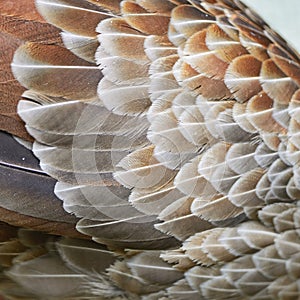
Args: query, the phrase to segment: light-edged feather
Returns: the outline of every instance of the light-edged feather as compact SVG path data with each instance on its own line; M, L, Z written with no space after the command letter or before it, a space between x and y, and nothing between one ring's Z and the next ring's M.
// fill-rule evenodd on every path
M251 124L259 131L274 132L283 133L285 129L279 124L276 121L273 117L274 110L273 105L273 100L265 93L263 92L253 97L248 101L247 108L247 117ZM264 122L267 118L270 122Z
M144 43L146 36L137 30L133 28L122 18L114 18L102 21L97 27L97 32L101 34L98 37L100 43L102 47L106 53L115 56L119 56L123 58L140 61L147 61L148 59L146 56L144 49Z
M55 134L60 133L66 135L77 134L79 136L84 133L99 135L106 134L124 135L137 137L139 134L143 134L148 126L147 120L143 117L139 118L134 118L123 116L119 116L112 113L102 106L98 105L84 103L80 101L73 101L60 103L56 103L48 105L39 105L33 102L25 100L19 102L18 110L20 115L27 124L27 126L46 132ZM97 113L97 118L92 117L93 113ZM74 139L74 145L76 148L76 139ZM72 111L72 118L68 117ZM58 118L62 122L55 122Z
M178 126L178 122L173 113L169 110L157 116L150 126L148 133L148 138L153 144L158 146L162 150L173 153L189 152L193 153L197 151L198 147L188 142L182 134Z
M241 299L242 296L240 291L239 290L235 288L233 284L229 283L227 279L223 277L216 277L216 278L209 280L206 282L201 286L202 294L207 298L217 297L222 299L223 298L227 298L235 300Z
M95 29L99 22L104 19L113 15L112 13L105 12L97 5L91 3L93 2L86 1L66 0L62 1L58 0L37 0L36 3L39 12L47 21L64 30L76 34L91 37L95 37L96 35Z
M128 202L128 197L131 192L112 179L100 180L94 185L75 185L59 182L55 185L55 193L63 202L63 206L66 211L80 217L85 217L91 220L106 221L110 221L114 219L122 218L122 210L124 210L124 214L133 215L137 214L137 212Z
M59 35L59 30L53 26L45 22L37 12L33 3L25 3L20 1L14 4L6 0L1 2L0 15L0 39L1 43L0 50L1 69L0 76L0 125L1 129L27 140L31 140L30 136L26 132L22 123L16 112L16 105L25 89L18 82L14 77L10 65L15 51L19 46L28 41L35 42L50 43L58 45L63 45Z
M268 52L270 56L275 63L281 70L281 71L289 77L298 85L300 82L299 78L300 74L300 68L299 63L295 57L296 56L291 49L286 50L278 46L278 45L273 44L268 48Z
M264 174L264 170L258 168L249 171L245 173L233 184L228 193L228 197L231 202L237 206L243 208L248 207L252 207L255 209L259 209L265 203L256 195L256 188L257 184L261 178Z
M185 279L182 279L178 281L172 286L167 289L168 295L170 297L175 300L195 300L199 299L199 293L191 288L190 286Z
M217 222L222 221L240 216L243 212L243 209L238 207L231 202L225 195L216 194L210 197L206 197L202 196L201 198L196 198L191 205L191 209L192 213L202 218L211 222Z
M180 115L179 122L179 128L181 132L187 140L195 145L200 146L202 146L206 144L211 141L212 138L210 133L207 131L206 127L206 123L204 120L203 116L200 112L197 106L195 106L195 105L185 109L183 113Z
M155 12L148 11L146 5L141 6L137 3L130 1L123 1L121 6L121 10L122 14L127 22L135 29L148 35L156 35L160 36L166 34L168 30L168 26L169 22L171 9L174 7L170 6L169 10L161 11L157 8ZM167 6L164 7L167 8Z
M292 96L297 89L297 85L278 68L271 58L263 62L260 75L262 77L261 82L263 89L276 103L281 104L288 104Z
M278 202L280 203L269 204L271 205L266 206L261 210L259 211L258 215L261 222L267 226L271 226L274 227L274 220L278 214L279 216L280 214L280 213L295 207L295 205L290 203L282 203Z
M155 36L151 35L147 37L146 37L144 45L145 49L145 52L150 60L153 61L161 57L165 57L177 53L177 48L169 41L168 37L164 35L162 36ZM166 3L168 2L163 2Z
M193 198L183 197L178 199L168 206L158 215L158 219L165 221L154 226L165 233L174 235L178 240L184 240L198 232L204 231L213 227L209 222L202 219L192 214L190 208Z
M237 41L229 37L217 24L213 24L207 28L205 41L208 48L213 51L217 57L228 63L230 63L234 58L242 55L247 53L246 49Z
M100 71L97 67L82 60L64 48L56 45L44 45L36 43L27 43L19 48L16 52L12 64L12 69L15 76L26 88L55 97L64 97L68 99L81 99L90 100L96 98L97 90L97 85L102 76ZM41 81L48 83L46 84L41 84Z
M261 91L261 87L259 82L260 76L261 63L252 56L250 55L243 55L234 59L228 68L225 77L225 84L234 95L238 101L242 103L248 100L255 95Z
M295 230L288 230L278 235L274 242L276 249L277 250L279 255L284 259L288 259L289 258L293 255L298 253L299 251L299 240L300 240L299 236Z
M186 272L185 273L185 277L190 286L195 290L201 291L200 290L200 286L205 282L208 280L218 276L220 273L218 266L210 268L208 268L201 266L196 266L192 268L191 268Z
M174 26L175 30L183 35L187 38L191 36L195 33L207 27L215 22L213 17L203 12L198 10L190 5L181 5L172 10L171 21L171 25Z
M247 103L240 103L236 102L233 106L232 111L232 116L234 120L239 126L240 127L247 132L251 133L255 133L256 131L255 127L250 123L247 117L247 111L246 113Z
M153 192L147 191L145 192L141 189L134 189L130 195L128 199L131 204L138 210L148 215L159 214L162 210L175 201L185 196L174 186L172 182L162 187L158 190L154 190Z
M162 285L167 285L173 283L178 280L182 278L183 274L178 270L174 268L162 260L160 257L161 251L146 251L136 255L129 259L128 258L127 264L131 270L131 271L134 276L142 278L145 281Z
M188 89L195 96L202 96L208 100L217 100L226 99L230 98L231 94L223 81L210 78L204 76L200 74L189 65L184 62L180 59L174 66L174 75L176 79L183 87Z
M62 238L55 243L57 249L61 257L66 263L69 267L78 271L84 274L88 274L94 276L98 274L104 273L106 269L116 260L113 253L104 247L100 245L90 241L83 241L74 239Z
M198 166L201 159L201 154L184 165L180 170L176 176L174 182L175 186L184 193L189 196L194 197L199 197L204 196L202 197L213 195L217 192L213 187L208 180L203 177L205 176L198 174Z
M76 227L78 231L88 235L93 236L93 240L99 243L105 244L114 249L130 248L141 249L165 249L177 245L178 243L176 239L168 236L155 229L154 225L158 222L154 216L144 216L140 214L134 217L129 217L122 220L116 220L102 223L86 219L82 219L78 222Z
M134 116L143 114L147 110L150 105L150 101L148 92L149 84L149 80L146 78L142 78L137 82L135 82L135 79L131 80L118 85L111 82L104 78L100 83L98 87L98 94L100 98L103 102L106 108L116 114ZM137 85L133 85L134 82Z
M161 163L157 161L153 154L154 146L150 146L143 149L140 149L130 154L123 159L118 165L118 169L115 173L115 178L126 187L136 188L148 190L152 190L157 189L162 186L171 181L175 177L175 172L164 167Z
M271 245L253 255L253 261L255 265L258 269L261 272L267 277L271 279L275 279L286 274L286 264L284 260L280 257L274 245Z
M149 61L137 61L137 62L116 56L112 56L105 53L103 49L99 47L96 52L97 64L101 65L102 72L106 79L115 84L120 85L124 82L130 84L136 81L136 83L140 82L143 77L146 83L147 81Z
M79 57L91 63L95 63L95 54L96 50L99 45L97 39L95 38L86 37L66 32L62 32L61 34L64 44L67 49L71 51Z
M214 51L209 50L206 44L206 39L207 31L203 30L196 33L189 38L186 43L183 52L183 57L182 55L183 60L187 63L194 69L198 72L208 77L212 77L216 79L223 79L227 68L228 64L216 56Z
M254 157L257 146L248 142L244 143L237 143L232 145L226 155L226 161L231 169L237 173L242 174L253 169L258 166L257 165L257 164Z
M151 284L139 277L137 277L132 274L130 269L126 262L127 261L118 261L108 269L108 273L110 278L114 283L118 287L138 297L142 295L146 295L152 293L154 293L164 288L166 286L162 286L155 284Z

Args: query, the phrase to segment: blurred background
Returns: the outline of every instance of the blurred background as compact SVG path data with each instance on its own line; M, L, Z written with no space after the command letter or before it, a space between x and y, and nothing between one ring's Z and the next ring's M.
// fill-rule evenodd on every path
M289 0L285 1L281 0L242 0L245 4L253 8L268 24L285 38L293 46L300 52L300 0Z

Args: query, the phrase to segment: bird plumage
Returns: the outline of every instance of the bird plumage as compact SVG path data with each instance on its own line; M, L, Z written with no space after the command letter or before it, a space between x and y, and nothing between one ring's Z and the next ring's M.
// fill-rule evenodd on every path
M298 198L300 187L298 127L300 122L298 111L300 75L300 56L257 15L238 0L159 0L112 1L98 0L36 0L36 6L44 21L31 6L22 12L21 4L12 9L4 3L1 12L0 38L4 39L1 65L5 72L1 79L0 127L4 150L1 154L1 192L0 261L3 270L0 291L9 299L298 299L300 292L298 288L299 275L298 252L300 243Z

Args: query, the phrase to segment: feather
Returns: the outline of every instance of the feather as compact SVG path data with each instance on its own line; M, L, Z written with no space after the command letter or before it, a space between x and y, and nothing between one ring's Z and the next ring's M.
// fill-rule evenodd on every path
M212 268L207 268L200 266L196 266L192 268L191 268L186 272L185 273L185 277L190 286L195 290L200 290L200 286L205 282L210 279L211 279L220 275L220 271L218 267Z
M248 100L255 95L261 91L261 87L259 83L260 75L261 63L252 56L250 55L244 55L238 57L234 59L228 68L225 77L225 82L230 91L231 91L239 102L242 103Z
M145 35L141 33L137 30L131 27L125 20L121 18L115 19L108 19L100 23L97 28L97 32L101 33L99 40L105 52L111 55L119 56L123 58L140 60L147 61L147 59L144 51L144 47Z
M193 202L191 208L192 213L202 218L211 222L216 222L234 218L242 214L243 210L235 205L226 197L217 193L216 195L210 197L206 197L196 198Z
M31 139L24 129L23 124L16 113L16 105L25 89L15 80L11 70L10 65L15 50L22 44L27 41L58 44L62 44L61 40L59 36L59 31L49 24L45 23L38 14L33 4L20 2L14 5L9 1L2 1L0 11L0 39L1 43L0 50L0 63L1 67L0 78L0 127L1 129L28 140Z
M177 52L177 48L169 41L168 37L164 35L162 36L155 36L151 35L146 38L144 43L145 51L145 52L150 60L153 61L160 58L161 57L166 57L170 55L178 53ZM147 1L148 5L149 1ZM162 3L166 3L168 2L164 2Z
M239 207L252 207L258 210L260 206L264 204L262 200L256 195L256 186L259 180L260 180L264 173L263 169L256 168L244 174L233 184L228 193L228 197L230 201L234 204Z
M269 292L272 297L287 297L285 296L292 297L297 297L298 293L299 295L299 290L296 284L287 276L283 276L281 277L280 277L276 280L270 284L269 288L270 292Z
M21 0L14 7L5 0L0 5L0 66L0 127L28 139L20 142L28 148L15 147L11 137L0 134L0 169L2 184L0 209L1 221L22 228L0 227L0 291L9 299L140 299L144 300L171 299L281 299L298 297L299 259L299 211L297 204L300 183L299 158L299 55L257 15L238 0L168 0L164 1L136 0L37 0L37 7L47 20L43 20L30 5ZM24 125L17 115L16 104L21 97L18 111L32 139L25 135ZM19 45L12 64L15 80L9 68L13 53ZM59 39L59 30L52 27L48 21L63 30ZM30 150L40 159L41 170ZM67 236L58 238L45 233ZM18 85L18 79L29 91Z
M246 116L250 122L256 129L260 131L273 132L284 132L283 128L276 121L273 117L273 100L264 93L260 93L250 99L247 105L247 112L250 113ZM268 119L269 121L267 124L264 119Z
M172 203L178 199L182 198L184 195L170 183L164 187L159 190L151 192L147 191L145 192L141 189L134 189L128 199L131 204L138 210L148 215L158 214L165 208Z
M83 241L72 239L65 238L56 242L56 246L59 253L62 259L66 262L68 266L85 274L93 275L96 273L101 274L113 263L115 259L112 252L99 245L89 241Z
M58 198L62 199L64 208L67 212L72 213L79 217L83 217L87 216L91 220L95 219L101 220L100 217L104 218L107 221L120 217L120 211L130 208L128 201L127 201L130 191L122 186L112 179L103 180L96 185L74 185L58 182L55 187L55 193ZM132 211L136 212L132 207Z
M228 63L232 62L234 58L248 53L246 50L238 41L231 39L218 25L214 24L207 28L205 41L208 48L212 51L214 51L215 55L220 59Z
M96 97L97 85L101 77L101 72L96 66L87 63L78 58L62 47L53 45L45 45L34 43L27 43L16 51L12 65L12 68L15 76L26 88L31 88L35 91L57 97L65 97L68 99L91 99ZM41 86L41 78L48 83Z
M147 82L148 68L148 61L135 62L131 60L114 56L111 56L103 52L99 47L96 53L97 63L101 66L103 75L111 82L114 84L121 85L122 87L122 82L127 82L129 86L133 81L141 80L139 79L144 78L144 81ZM99 88L99 93L101 93L101 88ZM130 72L127 71L130 70Z
M237 143L232 145L226 155L226 161L231 169L237 173L240 174L246 173L246 172L251 170L258 166L255 160L255 155L256 145L254 145L250 143Z
M199 299L199 295L196 290L192 290L188 283L187 283L185 279L184 279L177 281L172 287L168 288L168 295L173 299L180 300L178 299L187 300L189 299L194 300Z
M211 228L212 226L210 223L195 216L191 212L190 208L193 198L183 197L178 199L163 210L161 212L158 217L159 220L163 220L165 222L156 224L155 227L161 231L167 234L171 234L180 240L184 240L191 236L200 231L204 231Z
M0 205L2 211L1 220L17 225L23 222L26 227L37 226L43 231L56 232L63 234L64 230L66 235L73 235L78 236L74 230L74 226L76 222L76 218L68 214L63 210L61 201L53 195L53 190L55 181L42 172L38 166L38 162L29 150L21 146L7 134L1 133L1 188L1 201ZM19 220L15 217L19 214ZM18 150L18 152L13 151L10 149Z
M99 45L97 40L95 39L97 38L84 37L77 35L65 32L61 32L63 33L61 34L65 47L79 57L91 63L95 63L95 52Z
M196 96L201 95L208 100L218 100L226 98L230 98L231 94L227 88L223 81L214 79L208 78L199 73L195 71L192 67L181 60L179 60L174 67L174 75L177 81L185 88L192 92L192 94Z
M153 155L153 146L150 146L132 153L122 160L118 165L119 171L115 173L115 179L127 187L133 187L141 189L149 189L153 190L165 185L166 183L170 182L175 175L173 171L167 169L158 162Z
M145 5L142 7L136 3L129 1L123 1L121 8L122 13L126 21L134 28L139 31L149 35L163 35L167 33L168 29L169 19L169 15L170 11L167 10L160 13L159 9L156 9L155 13L150 12L145 9ZM171 6L169 9L173 8Z
M174 26L175 30L183 35L187 38L191 36L195 33L207 27L215 22L213 17L200 11L189 5L183 5L179 6L172 10L171 26Z
M192 214L188 214L181 216L172 218L161 223L155 224L155 228L166 234L174 236L177 240L183 241L194 234L198 232L204 231L212 227L212 225L208 222L199 218L199 217L195 216Z
M198 72L208 77L212 77L216 79L223 80L228 64L216 57L215 52L208 49L206 45L206 40L207 32L204 30L194 34L191 38L189 38L186 43L183 52L183 60L187 63L194 69Z
M146 281L150 283L156 283L162 285L168 285L180 279L183 275L182 273L166 263L159 257L160 253L159 251L148 251L141 253L134 256L128 260L127 264L131 270L132 274L137 277L139 277Z
M179 270L183 270L184 271L191 267L192 267L195 265L187 256L183 251L182 249L176 249L174 250L170 250L162 252L160 256L163 260L171 264L173 264L173 267Z
M177 121L175 117L172 112L166 111L165 113L161 114L155 118L150 127L148 133L148 138L153 144L158 146L162 150L173 153L188 152L193 152L197 151L197 147L196 147L188 142L181 133L178 127Z
M112 151L111 149L107 150L98 150L75 149L71 150L64 148L48 147L41 144L35 143L33 147L33 151L36 156L41 160L44 168L48 163L53 168L59 169L63 171L75 173L91 173L100 174L106 172L112 172L114 168L114 164L118 163L119 161L127 155L128 151L119 151L121 150Z
M299 237L296 232L297 231L291 230L289 230L277 236L274 243L279 255L283 258L286 259L297 253L298 253L299 243Z
M88 235L93 236L93 238L96 242L108 245L113 248L156 249L165 249L177 245L177 241L175 238L166 236L154 228L154 226L157 222L155 217L151 216L136 215L138 216L133 216L126 219L107 222L102 223L86 219L82 219L78 222L76 227L78 231Z
M272 44L269 48L269 54L275 63L281 70L285 74L298 84L300 83L299 78L300 72L299 74L299 69L300 67L298 61L293 58L293 54L289 53L276 45Z
M147 79L141 79L139 86L133 86L131 81L125 82L124 84L116 85L112 83L107 80L102 80L98 87L98 94L107 109L117 114L124 115L138 115L144 112L148 108L150 104L150 100L148 94L149 83Z
M37 0L36 5L41 15L49 22L60 28L75 34L91 37L95 37L96 35L95 29L99 22L104 19L113 15L102 11L99 6L87 1L81 1L81 2L74 0L60 1L62 0Z
M33 260L16 265L9 270L8 276L16 281L24 287L32 291L38 291L38 296L43 297L62 297L75 295L80 292L80 287L88 277L82 274L78 274L65 266L59 258L55 256L46 255L46 256L39 257Z
M132 274L130 269L125 261L118 261L108 269L109 276L116 286L124 290L125 289L130 293L137 295L145 295L159 291L163 287L155 284L151 284L142 280L142 278L137 277Z
M203 176L198 173L198 166L202 156L198 156L183 166L178 173L175 178L174 183L177 188L184 193L189 196L195 197L199 197L203 196L203 197L212 195L216 193L216 191L210 183L210 182L206 180Z
M235 102L232 108L232 117L233 119L239 126L241 128L245 131L250 133L254 133L257 131L249 121L247 117L246 106L247 108L247 103L241 103Z
M184 137L190 142L197 146L202 146L204 145L211 140L211 136L209 132L207 131L205 121L202 115L199 110L197 106L192 106L190 107L185 109L185 111L180 115L179 122L179 128Z
M260 74L262 78L261 80L263 89L276 103L281 104L288 104L292 96L297 89L296 85L291 78L285 76L285 75L276 65L271 58L263 62ZM286 91L283 93L282 91Z
M204 297L208 298L217 297L223 299L221 298L235 299L233 300L241 299L242 296L240 292L230 283L224 278L222 277L217 277L213 279L208 281L201 286L202 294L203 292Z

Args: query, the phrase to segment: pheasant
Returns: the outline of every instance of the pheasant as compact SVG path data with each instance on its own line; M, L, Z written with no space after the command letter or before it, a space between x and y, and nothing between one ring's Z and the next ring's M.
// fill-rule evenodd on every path
M1 189L0 196L0 294L6 299L139 299L143 300L190 299L300 299L300 212L297 201L300 196L299 140L300 116L300 55L254 12L238 0L59 0L13 1L1 0L0 5L0 100L1 149L0 154Z

